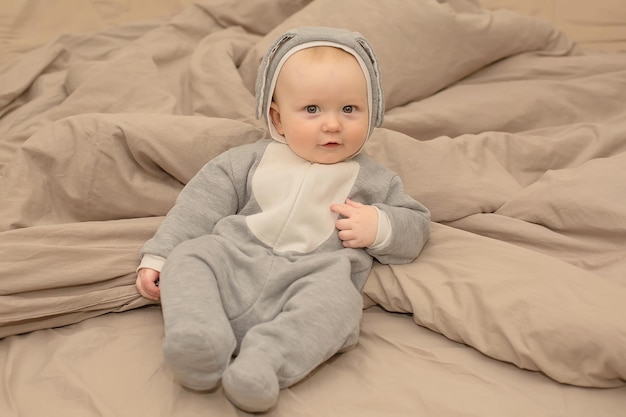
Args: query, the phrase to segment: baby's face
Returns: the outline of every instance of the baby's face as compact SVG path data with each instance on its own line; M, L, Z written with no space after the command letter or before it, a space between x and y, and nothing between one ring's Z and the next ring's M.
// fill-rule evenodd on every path
M284 136L292 151L302 158L314 163L331 164L348 159L359 151L367 138L369 126L369 116L366 80L361 67L353 56L335 48L329 48L321 53L312 50L318 48L309 48L295 53L284 64L278 78L270 111L271 118L277 131Z

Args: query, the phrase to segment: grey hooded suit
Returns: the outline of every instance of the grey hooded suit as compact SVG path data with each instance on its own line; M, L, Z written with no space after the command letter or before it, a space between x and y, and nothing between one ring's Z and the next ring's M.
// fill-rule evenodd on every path
M357 342L362 311L361 291L375 258L380 263L409 263L417 257L429 236L430 213L424 206L405 194L399 176L360 153L346 161L330 165L310 163L293 154L269 121L272 138L229 150L205 165L185 187L155 235L142 249L142 266L161 270L160 282L165 331L164 355L184 385L197 389L211 388L218 382L233 354L253 353L266 359L276 373L281 389L295 383L331 356ZM299 28L280 37L270 49L261 64L257 84L257 116L266 118L276 79L282 65L294 50L322 44L340 47L356 57L367 76L370 107L370 131L382 123L383 99L377 62L371 48L359 34L328 28ZM347 198L376 207L390 234L368 249L344 248L335 228L336 216L328 208L333 203L343 203Z

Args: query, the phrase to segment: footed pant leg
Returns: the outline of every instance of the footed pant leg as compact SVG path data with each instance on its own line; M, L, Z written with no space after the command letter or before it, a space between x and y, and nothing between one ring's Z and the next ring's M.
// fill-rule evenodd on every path
M279 388L288 387L303 378L319 365L339 351L357 343L362 312L362 297L350 280L349 262L344 268L333 267L297 280L286 293L282 310L273 320L253 326L243 338L239 354L223 375L223 386L226 394L235 405L247 411L264 411L272 407L278 399Z
M228 364L236 346L236 341L230 324L223 307L215 275L208 263L199 256L199 247L206 247L208 242L199 242L195 239L178 246L170 255L161 273L160 285L165 335L163 350L165 358L182 384L195 390L207 390L215 388Z

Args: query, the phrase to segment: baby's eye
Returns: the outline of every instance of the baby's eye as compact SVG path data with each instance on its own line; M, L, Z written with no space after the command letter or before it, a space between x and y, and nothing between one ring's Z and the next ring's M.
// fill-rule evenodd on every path
M306 112L311 114L319 112L318 111L318 106L314 105L307 105L305 108Z
M342 110L343 110L344 113L352 113L355 109L356 108L352 105L346 105L348 106L344 106Z

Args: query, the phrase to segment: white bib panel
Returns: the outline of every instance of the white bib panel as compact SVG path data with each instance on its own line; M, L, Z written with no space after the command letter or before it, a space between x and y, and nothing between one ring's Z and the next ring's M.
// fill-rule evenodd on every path
M328 239L335 230L336 214L330 211L330 205L334 203L344 203L357 177L360 167L357 162L350 160L340 163L327 165L308 162L294 154L287 145L273 141L269 144L256 171L252 180L252 191L261 209L260 213L248 216L246 220L248 227L257 238L278 252L286 252L293 251L301 253L311 252Z

